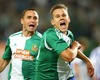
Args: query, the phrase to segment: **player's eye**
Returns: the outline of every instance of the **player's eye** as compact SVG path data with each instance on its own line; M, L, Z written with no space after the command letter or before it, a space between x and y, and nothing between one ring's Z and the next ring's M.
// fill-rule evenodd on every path
M63 14L62 17L66 17L66 14Z
M59 18L60 16L61 15L56 15L56 18Z
M29 19L31 19L31 16L26 17Z
M37 17L35 16L32 18L35 20L37 20Z

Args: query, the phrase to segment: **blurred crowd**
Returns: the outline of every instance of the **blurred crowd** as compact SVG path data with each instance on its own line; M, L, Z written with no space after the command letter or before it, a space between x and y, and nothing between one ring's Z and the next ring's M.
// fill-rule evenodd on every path
M100 17L99 19L100 13L100 4L99 6L100 1L98 0L9 0L7 3L7 0L0 0L0 40L6 40L9 35L14 32L21 30L20 21L20 16L22 11L27 8L32 8L32 7L36 9L38 12L40 16L40 23L38 27L38 30L42 33L49 27L51 27L50 20L50 15L49 13L50 9L54 4L59 3L63 3L68 6L69 10L69 14L71 18L70 28L75 35L77 39L80 36L85 36L92 40L97 41L97 38L99 34L100 28Z
M88 47L86 51L85 49L85 53L89 58L90 53L95 46L99 45L100 39L99 32L100 34L100 1L98 0L8 0L10 1L4 0L0 0L0 42L6 42L7 39L9 35L20 30L21 30L22 26L21 28L20 19L21 13L24 9L28 8L32 8L32 7L36 9L39 14L40 20L39 25L37 29L39 32L43 33L48 27L52 27L50 21L50 9L54 4L59 3L63 3L68 6L68 9L71 20L69 29L72 31L75 36L75 39L79 39L81 36L86 38L87 40L88 38ZM1 43L0 45L2 46Z

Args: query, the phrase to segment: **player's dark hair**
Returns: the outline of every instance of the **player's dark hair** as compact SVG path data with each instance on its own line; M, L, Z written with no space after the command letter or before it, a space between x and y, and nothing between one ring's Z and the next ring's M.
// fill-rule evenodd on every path
M30 8L25 10L24 10L21 15L21 18L23 18L26 12L30 10L32 11L36 11L37 12L34 8Z

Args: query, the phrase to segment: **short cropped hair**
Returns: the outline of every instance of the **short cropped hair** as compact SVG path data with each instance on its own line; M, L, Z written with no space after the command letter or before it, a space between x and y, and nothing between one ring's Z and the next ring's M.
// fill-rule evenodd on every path
M66 10L67 11L68 11L68 7L63 4L60 3L55 5L51 8L50 13L52 19L53 17L53 15L52 15L54 11L54 10L58 9L62 9L62 8Z
M25 10L24 10L21 15L21 18L24 18L25 13L30 10L32 11L36 11L37 12L34 8L30 8Z

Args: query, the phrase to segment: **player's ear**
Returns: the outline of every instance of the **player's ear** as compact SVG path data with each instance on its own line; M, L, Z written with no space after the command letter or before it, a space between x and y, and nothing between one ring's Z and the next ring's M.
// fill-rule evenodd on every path
M71 21L69 15L68 17L69 23Z
M51 19L51 24L54 25L54 21L55 20Z
M37 26L39 25L39 21L38 19Z
M22 25L23 23L23 19L21 17L20 21Z

